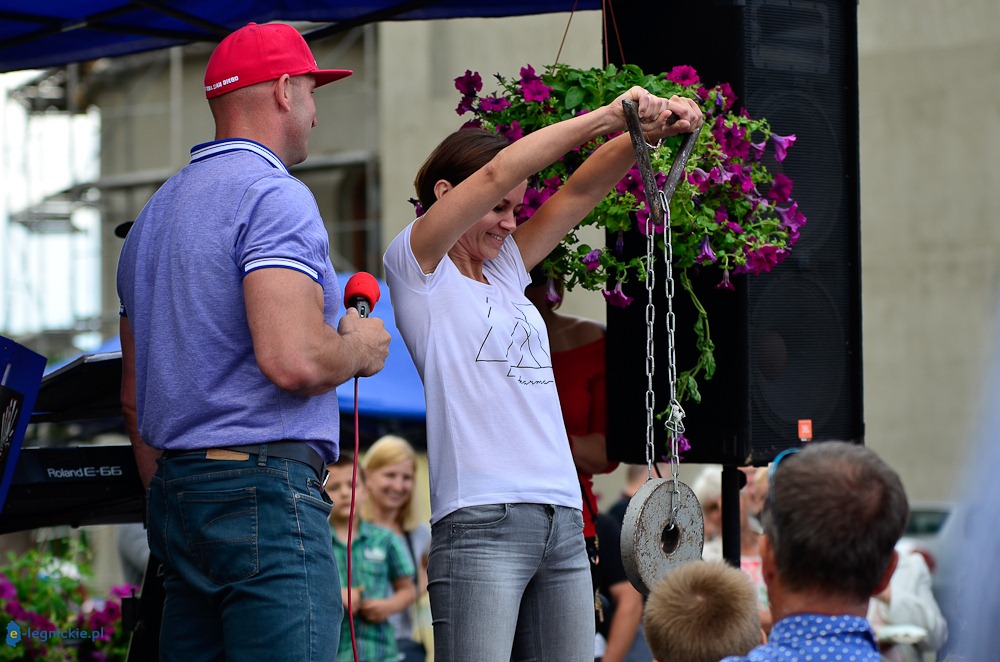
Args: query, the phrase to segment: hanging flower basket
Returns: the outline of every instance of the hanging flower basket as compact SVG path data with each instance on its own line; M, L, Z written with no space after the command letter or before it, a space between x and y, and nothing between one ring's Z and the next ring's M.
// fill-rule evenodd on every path
M791 196L792 181L782 173L771 174L763 159L771 148L774 161L780 163L797 138L773 134L766 119L733 110L736 98L728 82L706 88L692 67L681 65L664 74L647 75L634 65L581 70L558 64L545 67L540 76L530 64L522 68L518 79L496 75L498 90L484 95L481 75L470 70L454 80L462 97L455 112L474 116L465 125L487 128L514 140L540 128L605 105L635 84L663 97L678 95L699 101L706 123L687 163L686 172L670 202L673 268L698 313L695 329L699 357L696 364L678 373L677 400L701 401L696 378L712 379L715 367L708 317L693 291L688 273L694 269L716 269L719 277L717 289L734 290L731 274L764 274L786 258L806 219ZM619 238L615 246L593 247L580 241L576 231L569 233L543 264L550 277L563 279L567 291L576 287L602 292L609 305L625 307L633 303L620 286L633 279L646 280L646 257L623 257L622 246L626 233L654 234L662 255L664 227L652 225L639 169L635 166L578 226L595 226ZM527 220L544 201L551 197L590 154L612 136L604 136L574 150L530 179L519 221ZM658 186L662 186L683 136L667 138L650 155Z

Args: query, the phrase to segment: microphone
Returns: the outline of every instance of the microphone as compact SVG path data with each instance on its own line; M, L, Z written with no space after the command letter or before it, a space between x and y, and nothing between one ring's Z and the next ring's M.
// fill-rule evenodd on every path
M377 280L370 274L366 272L358 272L349 279L345 286L344 304L346 308L354 307L362 318L368 317L380 297L380 290Z

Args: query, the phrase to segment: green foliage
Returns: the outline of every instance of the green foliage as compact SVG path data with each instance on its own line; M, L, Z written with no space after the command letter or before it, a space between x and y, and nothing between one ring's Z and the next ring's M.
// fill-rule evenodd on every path
M0 605L6 619L0 623L5 629L8 622L16 623L21 631L20 644L0 646L0 660L95 660L124 660L127 652L128 636L121 624L121 596L130 594L135 587L115 587L108 599L91 596L88 585L91 575L86 538L76 539L60 539L20 555L9 553L6 564L0 567ZM29 630L61 633L56 636L27 636Z
M669 206L668 218L674 270L699 313L694 323L698 356L696 364L678 373L678 401L700 400L696 377L710 379L716 369L707 314L695 296L687 272L714 269L720 273L719 289L733 290L730 274L767 272L786 257L806 219L791 196L791 181L782 174L772 174L764 160L767 145L774 143L773 163L780 163L796 137L773 135L767 120L732 110L736 98L727 82L707 89L692 68L682 65L662 74L647 74L633 64L581 70L559 64L547 66L539 76L529 64L521 69L519 79L496 75L497 91L483 96L480 74L468 71L454 81L463 96L456 112L474 114L468 125L482 126L514 140L543 127L605 105L635 85L661 97L681 96L697 100L707 118ZM664 253L664 227L652 227L640 174L636 166L578 226L594 226L620 239L613 245L593 248L580 242L576 231L570 232L543 263L548 276L563 279L567 291L577 286L604 293L610 305L628 305L629 299L611 291L616 284L645 279L647 257L623 254L620 241L631 233L655 236L654 260ZM530 179L520 221L527 220L572 174L589 155L612 136L603 136L569 153ZM671 136L649 153L661 189L684 136Z

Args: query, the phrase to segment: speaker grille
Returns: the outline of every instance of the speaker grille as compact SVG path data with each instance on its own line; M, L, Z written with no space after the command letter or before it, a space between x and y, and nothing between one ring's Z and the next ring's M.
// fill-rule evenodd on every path
M852 374L849 355L859 353L859 335L849 331L859 324L857 280L858 257L857 206L849 194L858 182L844 166L857 164L856 101L856 68L847 70L855 61L843 11L835 11L840 3L765 0L746 4L744 49L746 109L753 117L766 117L777 134L796 134L797 141L783 163L768 162L772 172L782 172L794 181L793 195L808 218L790 258L768 275L748 279L750 352L751 450L755 462L764 462L796 441L798 419L811 419L816 437L849 439L856 435L851 415L852 393L860 391L859 375Z
M719 368L714 380L702 383L702 404L685 403L687 431L694 447L688 461L762 465L786 448L798 444L798 420L811 419L815 439L863 439L862 417L857 87L856 0L733 0L670 5L660 26L650 25L637 10L620 32L625 56L648 72L665 71L678 64L693 65L707 85L728 81L751 116L767 118L774 133L798 137L783 163L767 162L772 173L782 172L794 181L793 196L808 219L789 258L769 274L738 278L736 294L716 292L717 273L691 274L695 289L709 313ZM622 399L609 402L609 456L625 462L644 462L644 360L637 349L644 347L645 326L642 314L608 308L609 397ZM679 366L683 370L694 362L689 329L694 314L680 289L676 299ZM658 341L656 391L658 404L666 400L665 360ZM661 294L657 299L657 334L664 328L658 317L666 302ZM670 37L650 43L649 31L660 31ZM705 43L705 25L716 30L711 44ZM658 455L666 435L657 429ZM643 289L628 293L645 300ZM700 26L697 30L676 29L680 25ZM614 42L608 52L619 52Z

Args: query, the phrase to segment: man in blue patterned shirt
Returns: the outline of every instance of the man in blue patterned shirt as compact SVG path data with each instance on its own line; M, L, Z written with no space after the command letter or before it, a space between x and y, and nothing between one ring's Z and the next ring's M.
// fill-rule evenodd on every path
M754 649L745 657L728 657L722 662L789 662L805 660L840 660L844 662L879 662L879 648L872 629L865 619L869 598L886 587L897 563L894 546L903 531L908 514L907 497L898 475L872 451L862 446L841 442L815 442L796 452L778 457L772 466L769 491L762 517L764 535L759 546L774 622L768 643Z

